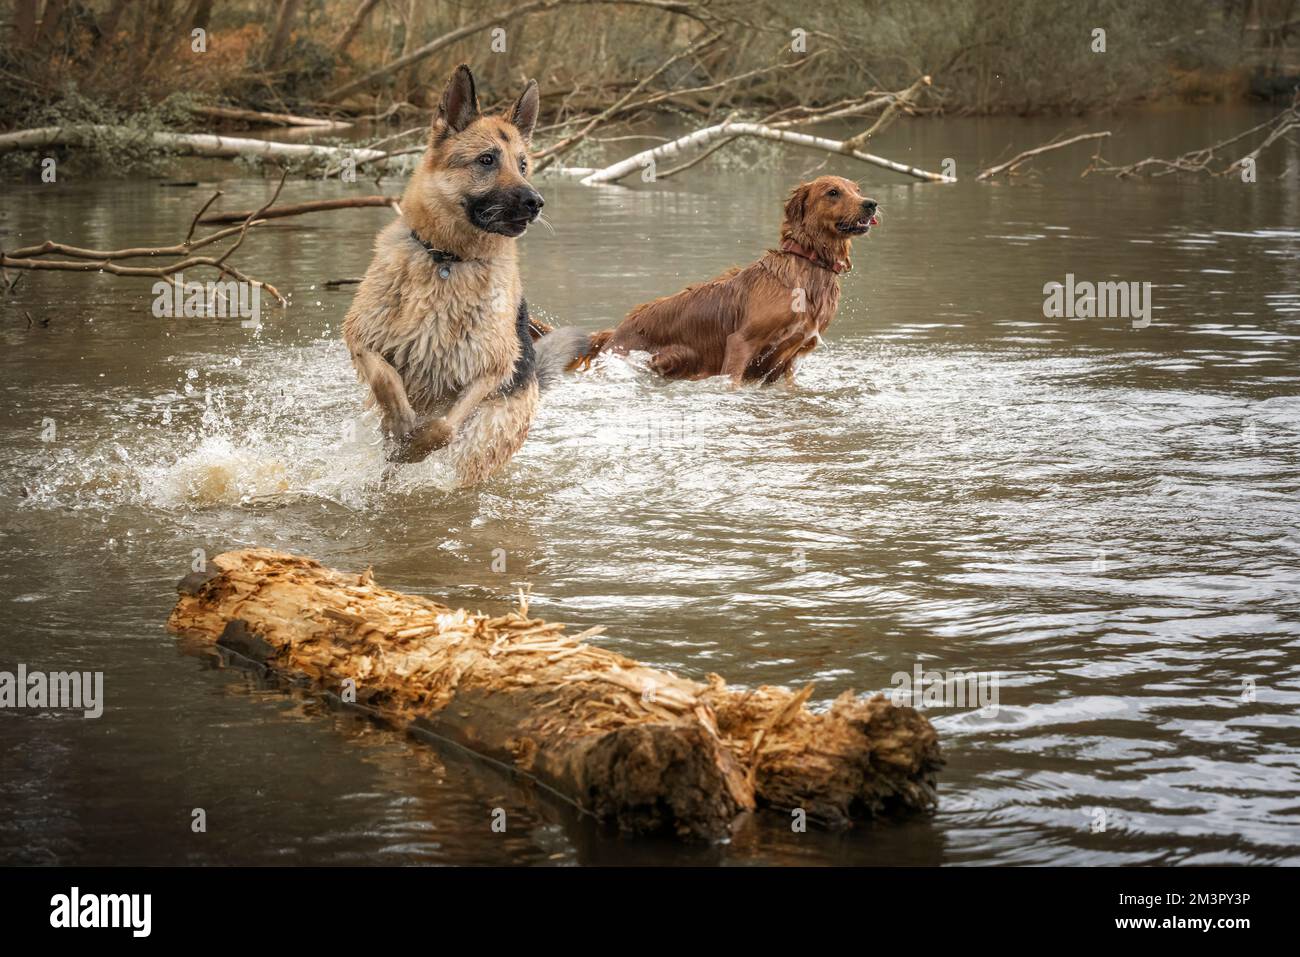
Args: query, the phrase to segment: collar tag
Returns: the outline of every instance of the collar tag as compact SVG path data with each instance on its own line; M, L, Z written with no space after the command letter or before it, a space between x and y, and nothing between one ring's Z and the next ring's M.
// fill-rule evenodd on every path
M445 250L436 249L432 244L418 235L415 230L411 229L410 236L423 247L425 251L435 263L439 264L438 275L445 280L449 278L451 274L450 264L464 262L461 258L455 254Z

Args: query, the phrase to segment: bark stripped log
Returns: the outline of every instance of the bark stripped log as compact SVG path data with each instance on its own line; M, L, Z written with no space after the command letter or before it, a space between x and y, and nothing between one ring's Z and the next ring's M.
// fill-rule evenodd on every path
M357 161L376 161L388 155L379 150L310 144L287 143L209 134L189 134L162 132L142 133L126 126L92 125L35 128L0 134L0 154L49 146L83 146L93 143L96 138L108 136L121 138L126 141L148 143L158 148L179 154L221 158L253 157L268 160L322 158L336 161L351 158Z
M307 681L316 691L339 694L349 678L355 682L357 702L397 726L431 731L542 782L597 817L636 832L664 831L707 839L724 837L738 813L757 807L803 808L814 821L838 825L883 812L929 808L935 801L934 776L941 763L937 737L928 720L911 708L895 706L879 695L867 701L845 693L827 712L812 713L805 705L813 686L796 693L773 687L732 691L714 674L704 684L649 667L582 641L601 629L567 636L562 625L530 617L526 606L494 618L379 587L368 572L357 575L332 570L311 559L258 549L221 554L207 571L184 579L168 628L191 638L206 640L259 662L282 676Z
M761 124L744 122L726 122L701 129L663 145L643 151L602 169L585 171L580 183L587 185L613 183L649 167L660 159L676 157L686 150L706 147L717 140L741 137L750 137L775 141L847 156L859 161L928 182L949 183L956 182L955 177L928 171L884 158L855 148L846 142ZM576 168L565 171L569 175L577 175Z

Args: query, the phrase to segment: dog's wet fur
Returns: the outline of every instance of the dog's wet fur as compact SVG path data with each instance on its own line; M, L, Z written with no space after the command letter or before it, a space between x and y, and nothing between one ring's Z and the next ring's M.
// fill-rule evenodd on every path
M863 196L856 184L839 176L824 176L794 188L788 199L781 228L781 249L770 250L749 266L734 268L709 281L689 286L678 293L636 306L616 328L593 334L585 359L602 352L650 352L650 367L667 378L697 379L726 374L735 383L792 380L799 361L816 346L836 312L840 294L839 273L851 267L849 256L852 239L866 234L875 222L878 203Z
M443 448L461 486L478 483L503 466L522 445L535 413L540 391L587 349L587 336L574 330L551 331L534 345L518 269L515 241L539 215L545 201L529 182L528 148L540 105L537 84L531 80L514 104L499 117L481 114L471 71L462 64L452 73L432 125L427 148L401 199L401 217L378 234L374 256L344 322L344 336L360 378L370 386L392 462L415 462Z

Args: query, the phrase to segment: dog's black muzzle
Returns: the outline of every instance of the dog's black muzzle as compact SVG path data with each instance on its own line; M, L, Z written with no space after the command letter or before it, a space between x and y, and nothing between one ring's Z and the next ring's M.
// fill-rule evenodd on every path
M482 196L471 199L467 205L468 218L475 226L486 231L513 237L521 235L530 223L536 220L544 204L544 198L534 189L526 185L513 189L492 191Z

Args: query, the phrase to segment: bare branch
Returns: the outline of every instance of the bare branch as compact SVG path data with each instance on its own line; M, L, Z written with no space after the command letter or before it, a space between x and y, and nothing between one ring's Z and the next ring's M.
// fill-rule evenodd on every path
M541 161L537 167L538 171L543 170L553 162L553 158L571 149L588 136L593 130L611 117L633 97L661 75L674 64L687 57L695 54L713 44L722 37L722 33L714 31L707 35L684 50L672 56L638 83L613 105L593 118L578 132L534 154L534 158Z
M216 231L195 241L192 236L203 214L222 195L219 191L203 205L193 218L184 241L168 246L127 248L112 250L96 250L50 241L8 252L0 251L0 271L7 269L108 273L120 276L166 278L188 269L206 267L237 280L267 289L282 306L288 303L273 284L250 277L228 262L231 255L239 248L250 229L263 224L280 194L288 174L285 170L270 200L259 209L245 215L240 225ZM235 235L236 241L218 257L193 255L194 251ZM177 256L182 257L165 265L151 266L125 265L118 260ZM68 259L43 259L38 257L51 254L66 256Z
M754 123L740 122L727 122L699 130L666 144L634 155L603 169L581 171L583 185L591 185L616 182L664 158L678 155L682 150L705 146L716 140L745 136L787 143L851 157L860 161L929 182L955 182L955 178L931 172L847 147L844 142ZM580 175L577 170L568 170L569 174Z
M532 0L492 16L458 28L391 62L356 79L343 84L327 93L325 99L334 101L360 91L375 82L399 72L464 38L535 12L545 12L561 7L585 4L601 4L648 7L665 13L682 15L703 21L707 13L694 4L675 0Z
M1078 142L1108 137L1111 135L1110 131L1101 131L1079 135L1063 140L1053 141L1041 146L1021 152L1007 162L985 169L976 176L976 181L982 181L990 179L1004 172L1011 173L1021 165L1036 156L1068 146Z
M1081 175L1086 176L1094 172L1107 173L1123 178L1148 173L1152 176L1162 176L1177 173L1201 173L1225 176L1239 171L1246 162L1255 160L1262 152L1280 139L1284 139L1290 130L1300 127L1300 92L1297 92L1290 105L1272 118L1226 139L1202 148L1192 150L1172 159L1149 157L1133 164L1122 166L1110 165L1098 153ZM1254 149L1216 173L1209 167L1214 158L1226 148L1266 129L1270 131L1268 136Z
M263 211L257 218L262 221L295 216L309 213L349 208L396 206L401 197L381 195L313 201L298 204L286 205ZM257 212L244 210L238 211L214 213L200 218L199 222L206 225L241 222Z

